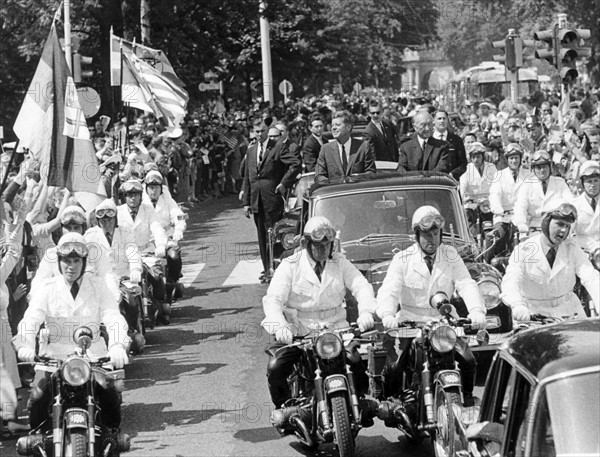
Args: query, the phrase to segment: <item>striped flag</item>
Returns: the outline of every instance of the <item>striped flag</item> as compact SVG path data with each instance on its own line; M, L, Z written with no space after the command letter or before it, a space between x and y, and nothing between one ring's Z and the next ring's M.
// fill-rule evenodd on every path
M149 112L155 112L159 109L154 102L150 90L134 68L132 63L127 55L123 54L122 56L122 84L121 97L122 101L132 107Z
M41 163L41 177L49 186L64 187L68 188L87 211L91 210L107 196L101 181L98 163L75 85L59 42L55 26L53 25L46 43L39 63L14 125L14 130L22 146L30 150L34 158Z
M169 126L179 127L180 122L184 119L187 99L183 98L170 80L166 78L158 71L153 67L132 54L131 61L133 65L131 68L137 77L145 83L157 107L158 111L154 111L157 117L165 117Z

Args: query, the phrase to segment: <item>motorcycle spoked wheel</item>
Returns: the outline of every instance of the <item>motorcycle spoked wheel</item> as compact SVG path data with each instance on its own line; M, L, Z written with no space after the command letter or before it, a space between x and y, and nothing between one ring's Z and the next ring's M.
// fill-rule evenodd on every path
M85 431L80 429L67 429L65 432L64 457L85 457L88 455L87 450L87 435Z
M149 329L154 329L156 322L157 309L153 298L153 287L150 285L147 286L148 294L147 298L148 308L147 306L148 313L145 317L147 320Z
M137 326L136 330L143 335L145 335L146 331L146 326L143 303L141 296L137 296L139 297L136 297L138 309L138 315Z
M441 384L437 384L434 399L434 409L437 427L431 436L436 457L453 457L460 448L457 444L460 436L457 429L458 422L462 420L462 407L460 391L458 387L451 387L443 389Z
M352 432L348 405L347 398L343 392L334 392L330 398L333 423L334 437L334 442L336 443L338 451L340 457L355 457L355 440Z

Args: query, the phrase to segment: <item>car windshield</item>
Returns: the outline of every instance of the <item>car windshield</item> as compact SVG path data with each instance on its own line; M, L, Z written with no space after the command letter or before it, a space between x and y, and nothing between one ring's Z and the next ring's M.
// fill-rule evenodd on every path
M542 393L541 401L536 416L533 435L532 448L532 455L542 455L549 457L560 455L574 455L583 456L600 455L600 441L598 432L600 412L600 402L597 397L600 390L600 371L581 375L568 377L549 383Z
M380 189L331 197L326 197L316 201L313 212L313 216L319 215L328 217L337 229L341 231L341 242L359 241L366 242L383 238L412 235L411 224L414 211L425 204L437 208L445 219L444 233L450 234L450 224L454 227L455 235L460 238L465 238L461 232L461 227L457 227L456 209L451 189L415 189L385 190Z

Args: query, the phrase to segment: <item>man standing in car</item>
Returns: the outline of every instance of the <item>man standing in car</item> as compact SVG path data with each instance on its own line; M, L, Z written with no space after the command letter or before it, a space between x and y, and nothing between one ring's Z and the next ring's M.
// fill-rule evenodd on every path
M303 145L301 153L304 164L304 172L308 173L314 171L321 148L328 141L322 137L323 127L324 125L322 117L318 114L312 114L309 120L309 129L311 133L306 139Z
M382 105L377 101L372 101L369 108L369 113L371 117L371 121L367 126L364 133L365 139L372 149L376 160L383 161L398 162L398 146L393 125L388 120L383 118L382 113Z
M466 155L464 142L462 138L454 133L448 130L448 113L444 110L440 109L435 112L433 138L439 140L449 143L448 148L448 169L450 174L458 181L460 177L466 170L468 162Z
M426 111L418 111L413 119L413 127L416 132L410 140L402 144L399 149L399 161L397 171L430 171L449 172L449 162L448 143L432 138L433 130L433 117Z

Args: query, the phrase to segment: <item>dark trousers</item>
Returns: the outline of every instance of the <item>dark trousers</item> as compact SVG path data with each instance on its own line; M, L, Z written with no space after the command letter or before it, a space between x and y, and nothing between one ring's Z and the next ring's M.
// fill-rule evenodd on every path
M403 390L402 379L403 373L409 362L409 354L415 349L410 347L414 338L401 338L399 344L400 355L396 352L394 339L386 335L383 341L383 346L387 351L387 360L386 367L383 372L385 376L385 387L386 396L398 395ZM465 395L472 395L475 382L477 363L475 358L466 341L459 338L454 349L454 355L461 371L463 391ZM421 367L413 367L413 369L421 370Z
M181 252L179 246L174 246L166 249L166 279L167 283L176 283L181 276L182 266Z
M32 429L38 427L42 422L48 418L48 410L52 401L51 394L51 373L43 371L36 371L32 384L31 394L29 400L28 405L30 417L30 425ZM96 383L95 391L102 409L101 415L102 423L106 427L119 428L121 420L121 413L120 409L121 401L121 397L117 391L112 387L105 389Z
M286 344L278 342L272 342L267 347L267 352L269 355L269 360L267 366L267 372L268 386L272 401L276 408L280 408L291 396L287 380L294 370L294 364L300 360L303 351L297 347L289 347L281 349ZM354 377L357 393L366 393L368 386L368 378L359 353L355 348L351 353L347 351L346 356Z
M259 198L258 203L258 212L253 213L255 224L257 228L258 240L260 254L263 266L264 272L268 273L271 267L269 260L269 249L268 230L275 225L275 223L281 219L282 214L281 210L269 212L265 211L262 199Z

